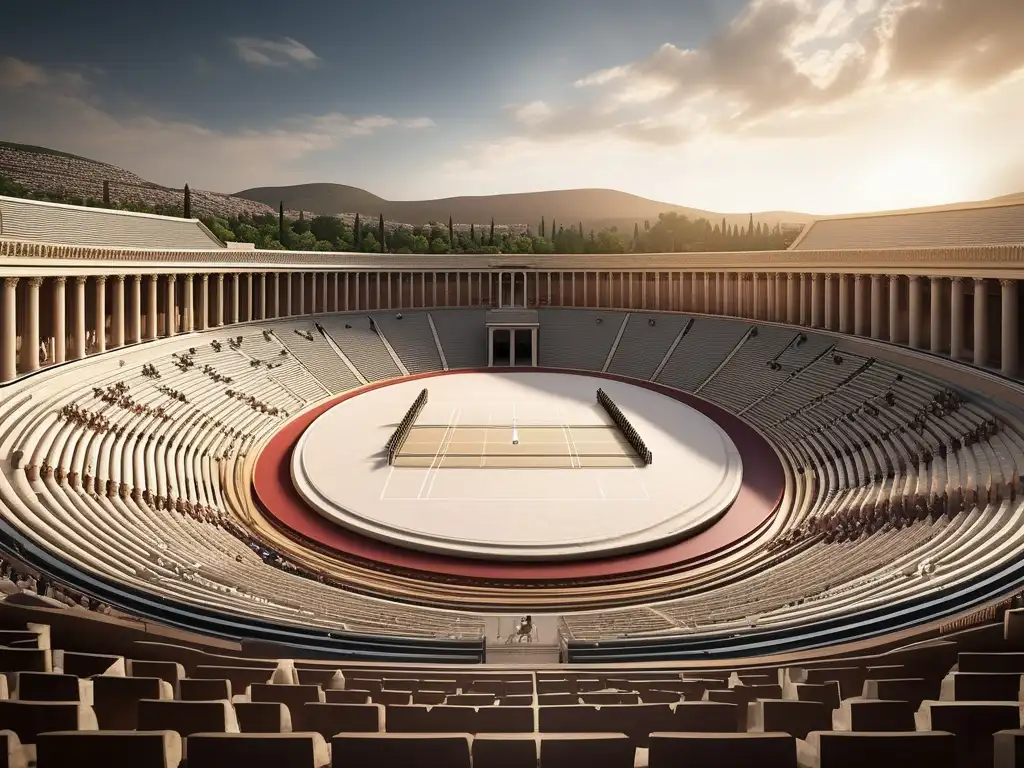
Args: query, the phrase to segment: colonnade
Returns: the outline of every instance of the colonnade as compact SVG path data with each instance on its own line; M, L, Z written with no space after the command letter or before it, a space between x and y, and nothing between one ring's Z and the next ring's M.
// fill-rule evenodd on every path
M1019 368L1019 280L951 275L920 275L761 271L564 271L491 269L475 271L291 270L148 274L100 274L93 270L82 275L4 276L0 305L0 380L5 382L39 368L162 337L253 321L327 312L450 307L541 306L677 311L721 315L804 326L900 344L1017 376Z

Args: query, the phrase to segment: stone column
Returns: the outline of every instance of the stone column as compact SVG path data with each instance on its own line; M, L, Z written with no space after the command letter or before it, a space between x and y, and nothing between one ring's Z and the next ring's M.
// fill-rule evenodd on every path
M835 292L833 287L834 279L832 274L824 274L824 297L825 327L829 330L836 330L836 325L835 320L836 316L835 309Z
M535 327L531 329L532 364L533 367L537 367L538 363L538 329Z
M922 289L920 277L916 275L909 275L908 280L908 293L909 321L908 340L911 347L917 349L922 347L921 333L922 329Z
M798 320L797 316L798 312L797 280L798 274L790 272L787 275L787 309L785 322L792 324L797 324Z
M125 293L124 289L125 275L120 275L113 276L112 291L111 338L111 348L119 348L124 346L125 332Z
M2 342L0 346L0 381L11 381L17 376L17 304L16 306L18 277L3 277L2 320L0 324L0 331Z
M132 343L137 343L142 341L142 275L138 274L133 274L130 279L129 326L128 341Z
M964 354L964 300L965 296L964 289L964 280L961 276L951 277L950 327L950 357L956 360L962 359Z
M1018 306L1019 302L1017 281L1013 279L1003 279L999 281L1002 289L1001 302L1001 373L1008 377L1016 377L1018 372L1019 343L1018 324Z
M231 277L232 278L231 295L231 300L230 323L233 324L240 322L240 273L233 273Z
M158 286L159 276L155 274L151 274L147 276L147 300L146 323L146 340L153 340L157 338L158 334Z
M799 304L799 324L806 326L810 326L810 315L809 288L808 284L810 276L806 273L800 273Z
M77 274L74 278L74 316L73 339L73 353L74 359L84 359L87 354L86 329L86 288L87 276Z
M106 348L106 293L105 289L106 277L101 275L94 278L95 300L94 330L96 335L96 346L95 350L97 354L105 352Z
M811 327L818 328L822 328L824 324L823 293L823 276L819 273L812 273L810 277L811 285Z
M39 322L40 302L40 289L42 282L42 278L33 276L27 279L27 289L25 293L25 301L24 324L22 336L21 357L22 372L29 372L38 370L40 353L40 326Z
M254 319L253 304L254 291L253 280L254 273L248 271L245 275L245 284L246 288L245 299L245 321L250 322Z
M194 297L194 275L190 273L184 276L184 295L183 300L184 306L183 310L184 330L185 333L193 333L195 326Z
M302 272L297 273L298 281L298 315L305 315L305 273ZM377 278L377 282L378 300L379 298L379 273Z
M930 283L930 349L933 354L941 354L944 346L943 329L945 322L944 311L943 278L932 276Z
M877 274L871 275L870 302L870 312L871 316L870 333L872 338L878 340L882 339L883 307L882 276Z
M174 336L178 331L176 316L176 285L177 277L174 273L166 276L165 288L166 292L165 323L165 335L168 337Z
M849 275L845 274L840 274L838 281L839 303L839 331L847 334L851 332L852 322L849 301Z
M889 318L888 339L890 343L901 343L902 339L900 315L900 283L901 279L898 274L888 275L889 291Z
M860 336L864 336L868 335L868 302L867 287L868 283L865 279L865 275L857 274L854 278L854 334Z
M753 319L760 320L764 319L761 297L761 288L760 273L754 272L752 276L753 308Z
M64 363L66 359L66 341L67 337L66 322L66 278L63 274L52 278L52 302L51 306L52 320L52 331L54 338L54 364Z
M199 305L196 325L196 329L200 331L206 330L208 326L209 310L209 273L202 273L200 276L199 301Z
M265 320L267 311L266 298L267 293L266 288L266 279L267 275L264 271L257 274L257 298L258 302L257 311L257 320Z
M275 272L271 274L271 298L270 313L272 318L276 318L280 317L280 273ZM347 293L346 300L347 302Z
M320 313L327 313L329 310L329 293L328 273L321 273L321 300Z
M210 326L216 328L224 325L224 283L225 277L224 273L216 273L215 277L213 318Z
M981 367L987 366L988 361L988 298L987 283L985 279L974 277L974 365Z

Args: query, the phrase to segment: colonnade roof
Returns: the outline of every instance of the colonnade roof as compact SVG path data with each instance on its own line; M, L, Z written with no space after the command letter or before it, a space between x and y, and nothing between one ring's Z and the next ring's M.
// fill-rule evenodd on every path
M807 251L847 249L872 249L943 248L988 245L1016 245L1024 243L1024 202L996 202L891 212L822 218L811 222L792 246L790 250Z
M137 213L0 196L0 238L59 245L177 250L182 249L224 249L224 245L198 220Z

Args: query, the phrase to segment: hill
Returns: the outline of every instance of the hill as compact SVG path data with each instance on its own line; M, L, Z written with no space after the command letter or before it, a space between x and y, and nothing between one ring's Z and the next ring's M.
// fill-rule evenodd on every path
M386 219L417 224L433 221L446 222L450 215L459 224L488 223L492 217L500 224L537 226L543 216L549 223L552 218L567 225L582 222L585 230L616 227L621 231L632 230L634 223L655 222L660 213L676 212L691 219L705 218L717 223L724 217L729 225L747 226L749 213L724 214L665 203L614 190L604 189L575 189L482 196L468 196L416 201L389 201L358 188L339 184L317 183L280 187L260 187L237 192L233 196L273 206L283 200L287 209L303 210L321 214L361 213L367 215L384 214ZM812 219L803 213L771 211L753 213L755 221L773 226L777 223L802 224Z

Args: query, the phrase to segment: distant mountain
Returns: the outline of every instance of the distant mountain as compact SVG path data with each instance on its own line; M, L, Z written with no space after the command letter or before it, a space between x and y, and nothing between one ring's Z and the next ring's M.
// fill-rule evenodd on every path
M276 207L283 200L287 209L302 210L329 215L355 212L375 216L382 213L386 219L416 224L447 221L450 215L457 224L486 223L492 219L501 224L537 226L542 218L568 226L582 222L586 230L615 226L624 231L647 220L653 224L660 213L676 212L691 219L706 218L717 224L724 217L729 225L747 225L750 213L723 214L655 201L619 191L604 189L576 189L482 196L469 196L417 201L389 201L356 187L325 182L282 187L260 187L237 192L234 196ZM811 221L812 216L795 211L753 212L755 222L801 224Z

